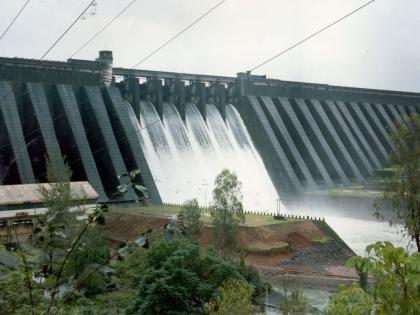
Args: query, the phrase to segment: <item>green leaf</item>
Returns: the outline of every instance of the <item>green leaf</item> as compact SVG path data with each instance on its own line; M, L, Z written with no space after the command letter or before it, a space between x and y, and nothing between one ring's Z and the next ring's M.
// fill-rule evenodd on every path
M140 174L140 170L139 169L135 169L129 172L130 177L134 178L135 177Z
M145 192L147 191L146 187L143 186L138 184L134 184L134 188L139 191L141 192Z
M126 185L119 185L117 188L120 193L126 193L127 191L128 190Z
M66 234L64 232L60 231L54 231L54 235L64 238L67 238Z
M122 179L120 178L125 177L129 175L129 173L127 172L125 173L121 173L123 174L118 175L118 179Z

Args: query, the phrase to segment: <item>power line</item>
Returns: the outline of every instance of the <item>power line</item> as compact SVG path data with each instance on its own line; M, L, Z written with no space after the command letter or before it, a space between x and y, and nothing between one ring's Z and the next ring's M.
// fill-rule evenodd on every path
M6 28L2 34L0 36L0 42L6 34L10 29L21 14L24 10L30 1L31 0L27 0L23 6L21 8L17 14Z
M116 20L127 10L138 0L133 0L121 11L103 27L95 34L88 40L77 50L68 58L72 58L82 50L88 45L97 37L104 31Z
M226 0L222 0L199 17L175 35L165 42L163 44L147 55L142 59L135 64L132 68L133 69L135 68L150 58L170 43L181 35L200 21L208 15L217 8L223 4Z
M307 37L291 46L282 51L270 58L251 69L250 72L251 72L259 68L277 58L291 50L307 41L340 22L347 18L353 14L361 10L370 4L376 1L377 0L372 0L354 10L326 26Z
M41 61L68 32L88 9L97 0L95 0L90 3L78 17L66 30L44 54L39 60ZM103 28L96 34L92 37L90 41L94 39L97 36L111 24L120 16L132 5L138 0L134 0L127 6L115 17ZM5 94L0 101L0 105L4 101L14 92L12 88L11 91ZM41 130L39 127L24 135L24 139L25 138ZM139 129L138 132L149 127L149 126L159 122L160 119L144 127ZM52 119L53 123L58 119L65 115L63 114L58 115ZM1 150L12 145L10 143L0 147ZM29 94L26 90L23 95ZM87 98L82 101L84 102L87 101ZM34 139L41 138L41 136L39 136ZM165 115L168 116L170 115Z
M90 3L82 12L72 23L64 32L64 33L60 35L58 39L54 42L54 44L49 47L44 54L38 61L42 61L46 56L63 38L71 29L76 23L86 12L95 2L97 0L94 0L90 2ZM7 93L5 93L5 94L0 101L0 104L4 102L13 92L13 88ZM29 93L26 91L22 94L25 95ZM5 67L5 63L2 67L2 68ZM6 147L7 146L3 146L2 148ZM25 137L27 136L29 135L25 135ZM34 132L30 133L31 134Z
M208 15L218 7L223 4L227 0L223 0L207 11L202 15L174 36L167 41L162 45L154 51L148 55L136 64L133 68L140 64L151 57L178 37L201 20ZM38 61L42 61L48 54L68 32L90 7L94 4L96 0L93 0L78 17L66 30L56 41L44 54ZM90 39L77 51L71 56L73 56L77 53L87 45L110 25L130 7L137 0L134 0L125 8L114 18L108 23L98 32ZM161 118L155 121L138 129L134 128L139 132L161 121ZM31 131L28 135L24 135L24 137L31 135L40 130L40 128L35 128L37 129ZM53 118L53 122L64 115L64 113ZM94 154L102 150L106 147L102 147L91 153ZM0 102L4 101L9 95L11 93L7 93ZM174 111L163 117L171 116L178 111ZM42 137L41 135L33 139L33 141L37 139ZM81 159L78 159L70 163L73 164ZM1 147L4 148L11 145L10 144Z
M50 46L39 60L40 61L42 61L46 56L61 40L71 29L76 23L86 12L95 2L97 0L94 0L90 2L90 3L82 12L72 23L64 32L64 33L60 35L58 39ZM7 92L0 101L0 105L8 97L13 93L13 89L11 89L8 94ZM25 91L22 95L26 95L29 92ZM5 67L5 63L2 67L2 68Z
M39 60L42 61L49 53L61 40L71 29L77 22L86 12L96 1L97 0L92 0L90 3L82 12L59 37L47 50L42 56Z

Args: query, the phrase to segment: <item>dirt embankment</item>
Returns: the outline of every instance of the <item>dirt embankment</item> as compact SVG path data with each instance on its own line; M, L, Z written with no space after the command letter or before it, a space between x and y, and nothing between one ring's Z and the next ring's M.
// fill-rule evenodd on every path
M330 232L321 225L308 220L293 222L283 222L276 224L254 227L240 226L239 231L239 247L245 254L247 263L253 265L259 270L262 277L270 281L285 274L304 275L309 275L317 277L341 277L353 279L356 275L343 267L346 261L353 253L339 240L335 234ZM135 240L139 235L149 229L156 231L163 229L164 225L170 221L171 216L160 216L135 213L108 213L106 229L110 242ZM204 246L211 244L212 230L210 225L204 225L200 244Z

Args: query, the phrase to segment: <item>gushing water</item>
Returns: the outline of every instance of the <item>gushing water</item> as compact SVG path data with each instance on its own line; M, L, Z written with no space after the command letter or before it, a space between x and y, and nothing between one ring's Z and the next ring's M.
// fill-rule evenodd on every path
M186 117L184 122L174 105L170 103L163 103L163 121L161 121L153 105L149 102L141 102L140 124L132 111L132 121L139 132L139 137L143 147L145 155L163 202L174 203L181 203L188 199L196 198L201 205L205 206L209 205L212 199L212 192L216 176L225 168L235 172L242 184L243 201L244 209L273 212L276 206L277 194L261 159L252 142L245 126L237 110L231 105L226 105L226 122L224 121L216 107L210 104L206 106L207 117L205 122L198 109L193 103L186 104Z
M138 134L147 160L163 202L174 203L181 203L188 199L196 198L200 205L207 206L211 202L214 179L225 167L236 173L243 186L244 209L262 211L273 213L276 208L277 193L269 177L261 159L237 110L231 105L226 105L226 121L224 121L215 106L210 104L206 105L207 121L203 119L197 107L191 103L186 105L186 112L185 123L181 118L179 113L172 103L163 103L163 121L161 121L153 105L149 102L141 102L140 123L131 108L127 105L133 125L139 130ZM326 216L326 220L351 248L358 254L362 254L366 245L379 240L389 240L398 245L406 247L407 239L395 234L396 230L390 227L385 223L361 220L335 216L323 209L319 209L310 205L287 209L281 204L281 210L291 213L307 215Z

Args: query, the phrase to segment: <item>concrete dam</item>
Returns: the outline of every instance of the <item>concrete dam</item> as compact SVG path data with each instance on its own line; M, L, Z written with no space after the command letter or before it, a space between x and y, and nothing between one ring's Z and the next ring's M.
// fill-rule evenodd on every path
M99 194L101 201L130 201L130 195L120 199L115 197L116 187L121 183L118 175L134 169L140 169L140 180L148 189L151 203L158 204L164 202L180 203L195 196L203 206L209 204L215 176L224 168L234 169L242 183L245 208L274 211L279 199L286 203L307 192L354 185L363 185L375 170L386 167L388 154L392 149L389 132L404 114L420 113L420 94L404 92L354 88L277 80L239 72L236 77L230 77L117 68L112 65L112 52L102 51L95 61L70 59L66 62L44 61L16 58L0 58L0 185L42 182L46 181L46 155L57 170L67 162L72 171L72 181L88 180Z

